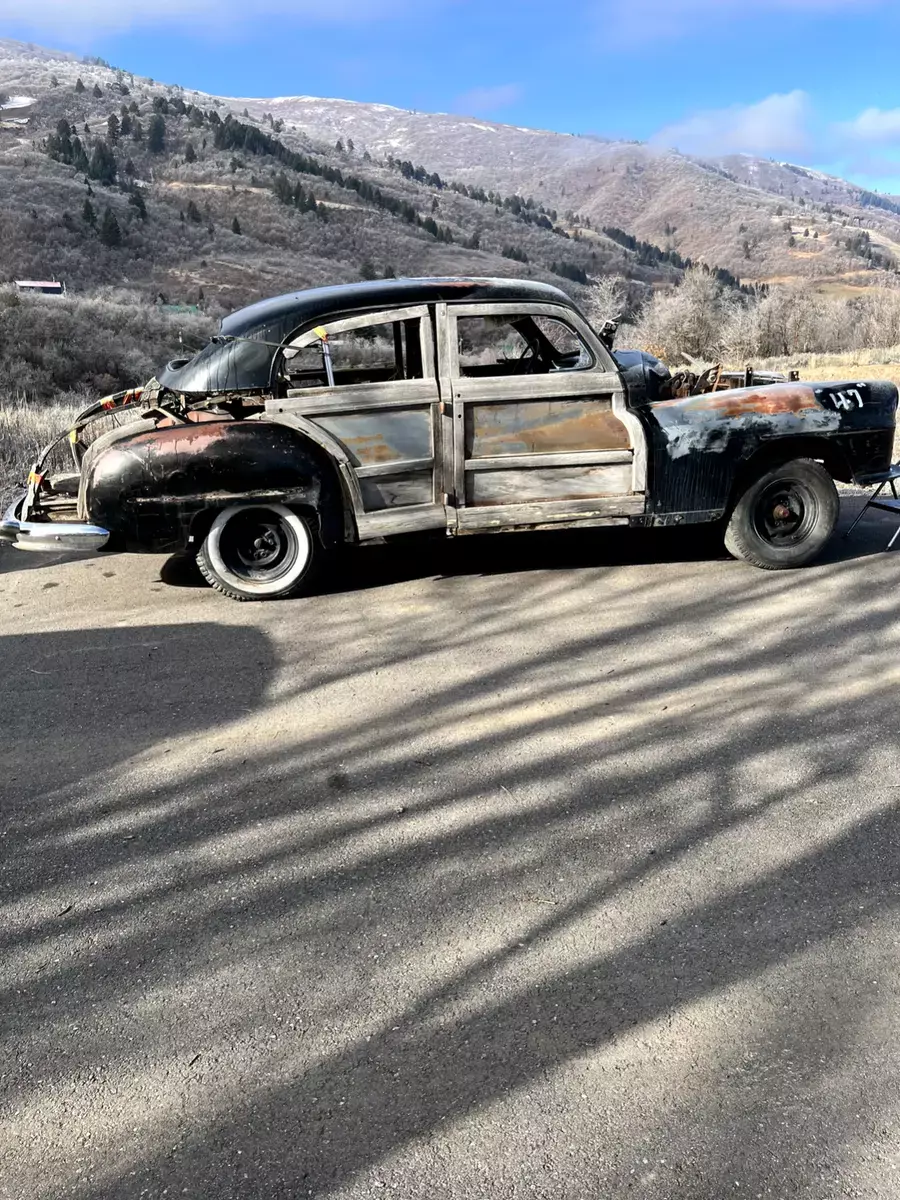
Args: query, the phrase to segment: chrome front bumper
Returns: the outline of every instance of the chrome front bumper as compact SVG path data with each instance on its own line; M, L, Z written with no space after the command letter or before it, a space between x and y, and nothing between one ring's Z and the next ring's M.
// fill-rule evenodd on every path
M6 542L18 549L36 551L54 551L67 550L91 552L101 549L111 537L108 531L98 526L79 523L33 522L20 520L18 516L26 497L23 493L11 505L0 523L0 541Z

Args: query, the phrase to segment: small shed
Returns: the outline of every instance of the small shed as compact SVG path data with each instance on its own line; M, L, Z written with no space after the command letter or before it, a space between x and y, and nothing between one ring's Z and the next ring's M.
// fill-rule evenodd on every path
M65 295L65 286L64 282L52 281L16 280L15 285L18 292L29 293L40 293L50 295Z

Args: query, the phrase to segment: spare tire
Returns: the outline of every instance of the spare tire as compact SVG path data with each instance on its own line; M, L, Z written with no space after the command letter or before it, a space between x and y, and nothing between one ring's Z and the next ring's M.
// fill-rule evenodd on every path
M810 459L796 459L772 468L756 478L739 497L730 517L725 537L725 548L735 557L769 570L797 568L806 565L818 557L833 534L838 520L840 505L838 494L831 476L821 463Z

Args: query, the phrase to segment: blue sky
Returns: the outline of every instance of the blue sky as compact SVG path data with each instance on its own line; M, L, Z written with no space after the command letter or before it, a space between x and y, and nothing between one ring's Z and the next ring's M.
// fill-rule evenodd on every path
M744 151L817 166L883 190L900 192L900 73L895 65L900 38L900 4L895 0L571 0L559 5L536 0L0 0L0 34L101 56L135 73L219 94L246 96L301 94L336 96L426 110L468 113L514 124L662 142L700 155Z

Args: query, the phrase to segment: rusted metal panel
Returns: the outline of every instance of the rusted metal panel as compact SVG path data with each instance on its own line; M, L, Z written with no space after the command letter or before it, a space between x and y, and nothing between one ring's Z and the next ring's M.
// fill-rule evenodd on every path
M610 399L580 399L555 399L496 404L467 404L466 409L466 457L470 459L511 455L603 450L626 450L631 447L627 429L613 412Z
M625 464L554 468L531 467L519 470L478 471L468 474L466 484L468 505L491 505L594 498L631 495L631 462Z
M734 418L752 413L770 415L787 412L794 413L820 408L814 387L806 384L787 383L758 387L745 388L709 393L661 402L654 406L654 410L676 409L686 413L712 413L722 417Z
M361 488L366 511L373 511L404 506L428 504L433 500L433 484L431 470L424 472L386 476L379 476L361 479Z
M383 411L375 414L322 415L315 418L314 423L328 432L344 446L353 464L359 466L433 458L433 430L431 414L428 408Z
M814 388L804 384L788 383L759 388L742 389L659 402L653 405L652 413L665 437L668 457L678 459L699 453L720 454L750 436L757 439L788 436L827 435L837 432L841 425L841 416L835 409L821 404Z
M181 424L167 428L135 430L107 444L100 438L85 454L83 489L84 506L94 521L113 532L125 545L144 550L174 548L185 545L194 520L202 512L236 502L257 500L264 495L290 505L300 505L320 512L323 537L328 541L340 540L343 525L340 489L336 472L323 469L324 458L319 451L282 424L252 420L224 420Z

